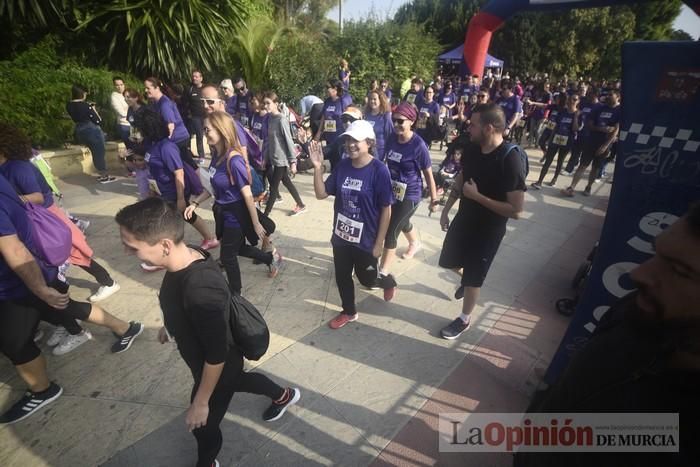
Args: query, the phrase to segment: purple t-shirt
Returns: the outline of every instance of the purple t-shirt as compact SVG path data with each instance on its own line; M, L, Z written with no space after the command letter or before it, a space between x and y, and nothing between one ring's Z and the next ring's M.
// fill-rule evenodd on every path
M34 251L30 222L24 208L15 191L8 181L0 174L0 236L16 235L29 251ZM0 300L8 300L22 298L30 294L23 282L5 262L4 257L0 254Z
M596 111L604 105L599 102L593 103L589 102L585 102L579 106L580 110L579 124L581 129L581 134L585 135L589 134L589 130L586 124L592 113Z
M254 113L251 119L251 131L255 136L261 140L263 140L267 133L267 121L266 116L262 116L258 113Z
M42 206L46 208L50 207L54 202L51 189L40 171L29 161L17 160L9 160L0 166L0 172L15 189L20 194L25 195L39 192L43 195L44 199Z
M175 125L173 133L170 139L175 143L179 143L183 141L189 140L190 136L185 126L178 109L175 103L164 94L155 104L156 109L165 121L169 124L171 123Z
M349 88L349 86L350 80L348 72L343 69L340 69L339 74L339 79L342 83L342 87L346 92Z
M421 170L430 169L432 165L428 149L424 141L418 134L414 133L413 137L406 143L401 144L394 133L387 139L385 151L387 164L392 180L392 186L397 200L407 199L416 203L420 201L422 192L422 179Z
M324 120L324 126L322 136L328 145L332 144L339 136L343 132L343 128L341 118L345 105L341 98L333 100L329 97L324 102L323 112Z
M455 104L456 100L456 97L454 92L450 91L450 92L446 94L444 90L443 91L439 97L438 101L439 101L440 105L444 105L447 106Z
M224 205L239 201L243 198L241 190L244 186L249 185L247 168L244 160L242 156L232 156L228 162L231 178L230 179L224 161L217 165L210 165L209 172L214 197L217 204ZM233 212L224 209L223 214L224 227L240 227L240 223ZM231 184L232 177L234 184Z
M162 198L173 203L177 201L177 194L174 171L179 170L184 170L183 165L179 149L175 143L166 138L155 143L146 150L145 159L148 165L151 176L155 181L161 193ZM187 186L185 186L185 199L187 200L189 196Z
M376 241L380 217L382 208L392 205L393 199L391 181L387 167L375 158L368 164L361 168L352 167L352 159L342 159L325 181L325 189L328 194L335 196L334 207L333 232L330 243L335 246L355 246L364 251L372 253Z
M373 115L369 113L364 117L373 127L375 133L376 149L374 156L380 160L384 160L385 150L385 146L386 140L389 135L394 133L394 129L392 121L392 114L388 112L389 113Z
M522 113L522 104L520 98L514 94L507 98L503 97L497 102L502 108L505 114L506 120L506 124L509 124L517 113Z

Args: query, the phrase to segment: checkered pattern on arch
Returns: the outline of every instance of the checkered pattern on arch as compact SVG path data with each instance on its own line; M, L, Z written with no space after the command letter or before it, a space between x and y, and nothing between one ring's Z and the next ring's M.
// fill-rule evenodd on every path
M668 149L676 149L689 152L697 152L700 147L700 142L691 138L694 130L688 129L669 130L667 127L646 125L648 133L644 131L645 125L640 123L632 123L627 130L621 130L619 136L619 141L625 141L636 137L634 143L642 145L655 146Z

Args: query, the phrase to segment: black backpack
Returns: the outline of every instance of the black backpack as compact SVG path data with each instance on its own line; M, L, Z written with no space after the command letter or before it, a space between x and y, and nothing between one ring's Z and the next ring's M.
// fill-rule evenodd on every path
M267 325L263 317L257 308L242 296L235 294L231 297L229 324L234 343L246 359L251 360L259 360L267 351L269 347L270 337L270 333Z
M505 150L500 158L500 161L502 168L504 167L505 159L510 152L514 150L518 152L520 158L521 164L521 174L523 177L523 181L526 181L529 170L529 163L528 156L526 152L523 148L516 144L512 143L505 143Z

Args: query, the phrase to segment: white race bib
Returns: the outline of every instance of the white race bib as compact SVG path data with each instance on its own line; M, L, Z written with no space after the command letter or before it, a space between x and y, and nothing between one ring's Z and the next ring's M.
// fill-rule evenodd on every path
M241 118L241 124L244 126L248 126L248 117L244 115L242 115Z
M554 130L556 126L556 122L549 120L548 119L545 123L545 128L549 129L550 130Z
M161 195L161 193L155 180L153 179L148 179L148 182L150 191L151 191L159 195Z
M566 146L568 142L568 136L558 134L554 136L553 140L553 144L560 146Z
M414 94L408 94L406 99L407 101L408 102L412 104L414 103L416 99L416 95Z
M336 121L334 120L324 120L324 132L336 132Z
M363 223L351 219L338 212L334 233L340 238L350 243L355 243L359 244L361 239L363 227Z
M397 201L403 201L406 194L407 186L407 184L405 183L400 182L392 180L392 190Z

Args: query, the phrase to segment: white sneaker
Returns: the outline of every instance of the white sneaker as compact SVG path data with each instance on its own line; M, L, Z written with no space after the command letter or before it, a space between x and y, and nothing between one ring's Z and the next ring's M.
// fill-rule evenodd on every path
M53 349L53 354L58 356L63 355L72 351L81 345L93 338L90 332L84 329L80 334L74 335L69 334Z
M59 344L68 334L67 330L62 326L57 326L49 338L46 343L48 346L53 347Z
M88 300L93 303L103 300L109 297L115 293L120 290L120 286L115 280L112 286L100 286L97 292L89 297Z

